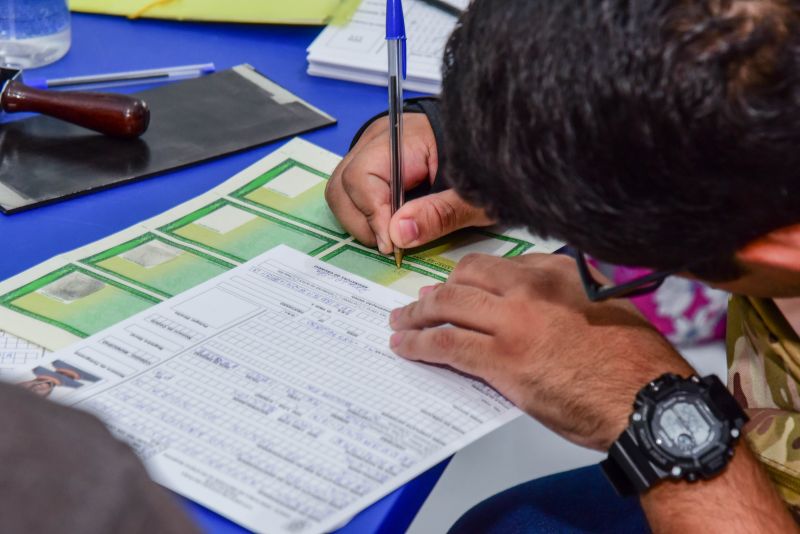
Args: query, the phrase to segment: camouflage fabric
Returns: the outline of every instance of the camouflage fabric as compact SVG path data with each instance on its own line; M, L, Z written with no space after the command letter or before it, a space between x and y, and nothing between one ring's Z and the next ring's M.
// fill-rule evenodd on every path
M734 296L729 305L727 341L728 349L728 387L751 418L746 428L746 438L754 452L760 459L785 501L790 504L797 518L800 510L800 339L772 300Z

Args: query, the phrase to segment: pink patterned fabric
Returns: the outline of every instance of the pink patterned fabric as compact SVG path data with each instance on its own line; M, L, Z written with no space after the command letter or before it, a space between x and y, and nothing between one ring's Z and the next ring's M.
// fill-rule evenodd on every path
M722 291L710 288L701 283L674 276L668 278L656 292L631 299L643 314L674 344L680 346L688 346L720 339L724 339L727 307L729 295ZM597 267L615 283L623 283L639 277L649 272L647 269L614 266L598 263Z

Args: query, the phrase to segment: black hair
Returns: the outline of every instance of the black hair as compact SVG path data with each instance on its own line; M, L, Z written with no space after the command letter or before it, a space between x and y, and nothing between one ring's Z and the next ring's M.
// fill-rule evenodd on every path
M800 221L800 29L797 2L776 0L477 0L461 19L445 52L442 100L448 180L463 195L506 223L526 225L535 233L558 238L601 259L620 264L690 270L705 278L720 280L737 276L733 252L769 231Z

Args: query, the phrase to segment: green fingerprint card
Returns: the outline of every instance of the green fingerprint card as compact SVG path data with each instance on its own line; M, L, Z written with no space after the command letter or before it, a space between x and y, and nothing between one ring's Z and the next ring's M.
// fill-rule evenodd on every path
M259 177L230 195L234 197L277 213L316 229L328 232L344 239L347 235L330 210L324 198L324 192L329 175L294 160L289 159Z
M234 267L234 265L214 257L168 241L149 233L81 261L87 264L166 297L173 296L210 279Z
M444 274L449 274L456 265L462 258L471 253L482 253L500 257L510 257L522 254L534 246L533 244L523 240L482 231L470 230L465 230L438 240L426 246L407 251L405 257L406 261L426 266Z
M313 256L336 242L332 239L298 227L292 224L247 208L233 204L225 200L219 200L172 223L160 228L161 231L176 238L210 250L239 262L245 262L278 245L283 244Z
M396 290L411 296L417 296L420 288L445 281L445 278L407 264L398 270L393 258L389 258L376 253L347 245L334 251L321 259L326 262L352 273L361 276L379 284Z
M73 265L68 265L0 297L0 305L22 314L32 317L81 337L87 337L127 318L158 303L158 299Z

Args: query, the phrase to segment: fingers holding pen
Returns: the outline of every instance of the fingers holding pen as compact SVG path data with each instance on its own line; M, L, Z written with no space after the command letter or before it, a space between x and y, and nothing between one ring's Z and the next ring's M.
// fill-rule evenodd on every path
M352 200L343 186L343 172L348 161L344 160L336 169L326 185L325 194L326 201L345 230L366 246L374 247L377 243L375 234L365 216Z
M389 222L391 218L390 191L388 183L380 177L370 172L356 161L342 174L342 188L352 205L358 211L361 226L366 225L369 231L361 230L365 233L370 233L373 237L370 241L376 245L381 253L388 254L392 252L393 246L388 232ZM364 244L360 236L356 237Z
M350 152L337 167L331 177L326 188L326 199L334 214L345 229L364 245L377 246L382 253L390 254L394 247L389 228L391 219L390 167L391 163L388 120L385 116L370 125ZM422 113L406 113L404 119L403 159L404 177L404 186L407 192L425 182L430 182L436 174L438 163L435 139L428 119Z
M391 219L389 233L391 240L396 244L404 248L411 248L424 245L463 228L474 226L478 227L491 225L493 221L482 209L472 206L464 200L453 190L446 190L416 199L405 204Z

